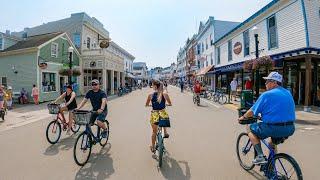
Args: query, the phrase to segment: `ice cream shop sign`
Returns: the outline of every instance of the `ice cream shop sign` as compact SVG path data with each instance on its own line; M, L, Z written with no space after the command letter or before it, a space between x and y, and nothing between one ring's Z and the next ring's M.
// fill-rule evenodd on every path
M239 55L241 53L242 49L242 44L240 42L236 42L234 45L234 46L233 50L236 55Z

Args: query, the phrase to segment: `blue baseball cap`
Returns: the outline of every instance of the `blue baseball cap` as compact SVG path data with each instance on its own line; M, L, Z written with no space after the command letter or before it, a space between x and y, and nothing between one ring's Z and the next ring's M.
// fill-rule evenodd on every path
M282 75L277 72L271 72L267 77L263 77L263 79L268 80L272 80L282 83L283 78Z

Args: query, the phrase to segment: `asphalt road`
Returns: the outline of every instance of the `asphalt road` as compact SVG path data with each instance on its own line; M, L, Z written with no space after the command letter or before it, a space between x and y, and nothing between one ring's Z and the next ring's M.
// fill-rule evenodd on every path
M237 112L219 105L202 101L199 107L195 106L192 101L192 96L188 93L180 93L175 87L169 87L169 94L173 102L173 106L168 108L172 127L169 131L171 137L165 140L165 144L168 151L162 168L157 168L157 163L149 149L151 130L149 120L150 108L144 107L147 94L151 92L149 88L138 90L109 102L110 141L104 149L97 144L94 148L89 161L84 167L77 166L73 159L73 147L76 135L66 136L64 132L61 141L55 145L50 145L47 141L45 135L45 129L51 118L47 118L47 112L43 111L45 119L34 121L15 128L0 131L0 140L1 144L0 155L0 179L6 180L17 179L46 179L50 180L65 179L157 179L234 179L264 179L257 168L250 172L244 171L239 165L236 155L235 145L238 134L246 129L237 123ZM320 135L319 125L302 125L298 124L296 134L279 147L281 152L285 152L293 156L301 166L305 179L318 179L320 163L320 145L319 141Z

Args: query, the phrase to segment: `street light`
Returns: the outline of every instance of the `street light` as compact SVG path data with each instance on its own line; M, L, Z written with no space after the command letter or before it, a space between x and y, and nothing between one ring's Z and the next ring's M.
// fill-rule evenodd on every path
M72 79L71 81L72 75L72 56L74 49L71 45L68 49L69 57L69 67L68 80L68 84L71 85L71 83Z
M251 29L254 35L255 39L255 55L257 60L259 57L259 38L258 40L259 36L258 34L259 32L259 28L256 26L255 26ZM256 83L255 81L256 87L255 85L256 89L256 98L260 97L259 96L259 71L260 70L256 69Z

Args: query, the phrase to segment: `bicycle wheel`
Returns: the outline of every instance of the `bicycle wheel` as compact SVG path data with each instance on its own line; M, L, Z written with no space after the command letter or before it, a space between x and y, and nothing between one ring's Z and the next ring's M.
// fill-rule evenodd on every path
M71 129L73 133L77 133L79 131L80 127L80 125L74 123L71 128Z
M160 140L159 140L157 149L158 151L158 159L159 157L158 162L159 167L162 167L162 163L164 150L163 140L161 137Z
M197 97L193 96L193 103L196 104L196 98Z
M109 131L110 133L109 128L109 124L110 123L106 122L106 128L107 126L106 132L107 130L107 134L106 138L103 138L101 135L101 131L100 134L100 142L99 142L102 147L103 147L107 144L109 137Z
M289 156L288 154L280 153L274 156L273 160L269 161L267 167L267 175L268 179L292 179L303 180L303 177L302 172L298 164L293 157Z
M219 103L222 104L226 104L227 100L227 97L225 95L221 95L219 98Z
M61 136L61 124L56 120L54 120L50 122L47 127L46 131L46 135L47 141L51 144L56 144L59 140Z
M256 155L256 153L247 133L241 133L238 137L236 147L237 153L237 157L242 168L248 171L253 169L255 165L252 162Z
M220 101L219 100L219 95L214 95L213 101L216 102Z
M75 159L76 164L80 166L84 166L88 161L91 153L92 145L92 139L91 135L86 132L82 132L78 137L75 143L73 151L74 161Z
M197 106L201 105L200 104L200 97L198 97L196 98Z

